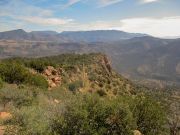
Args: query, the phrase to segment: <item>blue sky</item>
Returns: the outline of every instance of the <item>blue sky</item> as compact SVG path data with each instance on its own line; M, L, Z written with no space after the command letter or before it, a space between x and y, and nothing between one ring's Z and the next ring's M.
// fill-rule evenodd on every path
M108 29L113 29L126 31L130 32L145 33L160 37L172 36L180 36L180 0L0 0L0 31L6 31L14 29L23 29L27 31L51 30L60 32L63 31L91 30Z

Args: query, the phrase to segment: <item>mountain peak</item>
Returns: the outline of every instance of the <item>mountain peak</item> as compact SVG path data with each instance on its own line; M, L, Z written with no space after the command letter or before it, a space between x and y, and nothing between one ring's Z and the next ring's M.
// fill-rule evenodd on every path
M17 29L15 30L3 32L0 33L0 39L7 39L10 40L8 39L13 40L22 40L27 39L28 35L29 34L22 29Z
M14 29L16 30L6 31L4 32L12 32L10 33L15 32L19 32L26 33L26 31L22 29Z

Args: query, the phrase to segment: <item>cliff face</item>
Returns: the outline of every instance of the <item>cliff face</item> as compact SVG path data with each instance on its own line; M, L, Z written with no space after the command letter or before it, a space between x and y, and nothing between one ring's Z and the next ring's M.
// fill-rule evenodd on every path
M112 72L112 69L111 64L108 58L106 57L108 56L103 56L102 60L101 61L102 66L104 66L104 67L109 74L113 73Z

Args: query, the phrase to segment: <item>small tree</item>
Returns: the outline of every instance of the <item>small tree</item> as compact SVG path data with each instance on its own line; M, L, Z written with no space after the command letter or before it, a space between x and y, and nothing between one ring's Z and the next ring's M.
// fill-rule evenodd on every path
M74 92L80 88L84 87L83 86L83 82L81 81L77 81L70 83L68 86L69 90L73 92Z
M0 64L0 75L4 81L8 82L9 83L14 83L19 84L25 81L27 76L28 76L28 72L29 73L27 69L23 66L16 63L12 63L6 62L8 63L4 63Z

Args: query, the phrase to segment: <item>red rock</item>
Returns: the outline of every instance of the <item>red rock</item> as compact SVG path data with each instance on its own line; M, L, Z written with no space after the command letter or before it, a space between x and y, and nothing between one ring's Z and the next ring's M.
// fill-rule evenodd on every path
M44 72L45 75L50 76L52 74L47 68Z
M3 120L10 119L12 116L10 113L6 112L0 112L0 119Z

